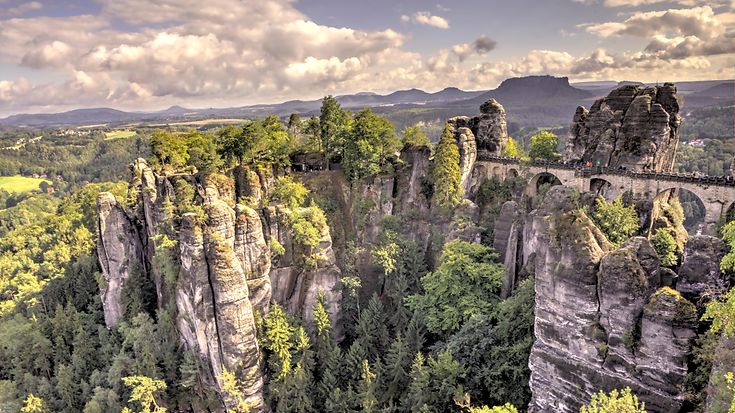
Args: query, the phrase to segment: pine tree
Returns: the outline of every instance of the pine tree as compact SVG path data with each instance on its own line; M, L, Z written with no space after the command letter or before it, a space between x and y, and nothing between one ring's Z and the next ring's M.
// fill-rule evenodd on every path
M441 208L446 209L450 209L459 204L463 195L463 189L461 186L460 155L456 140L448 124L444 130L437 146L434 158L434 167L433 171L434 185L434 199L436 204Z
M324 293L320 291L315 305L314 306L314 324L316 331L316 342L315 347L317 356L317 364L320 370L323 365L326 356L335 344L332 337L332 329L328 305Z
M382 402L399 402L403 391L407 387L409 379L409 375L408 371L411 363L411 356L406 342L399 333L391 345L385 357L385 372L382 376L382 387L384 390L381 397Z
M341 377L340 382L345 386L356 385L360 379L361 366L362 360L367 359L367 351L359 340L355 340L350 346L344 358L344 364L341 370Z
M368 306L361 313L356 326L357 338L363 348L367 350L369 360L374 362L383 352L387 347L389 336L383 304L375 293L368 302Z
M355 396L351 389L345 392L337 387L330 392L325 404L326 411L333 413L353 413L354 411L352 407Z
M404 298L409 295L408 280L403 269L399 268L395 273L391 275L387 281L386 288L386 295L388 299L388 322L394 332L401 332L407 325L411 318L412 314L410 310L404 305Z
M371 413L377 410L378 404L376 397L376 375L372 372L371 372L368 360L363 360L361 364L361 378L358 389L358 395L360 402L361 411L367 413Z
M343 356L342 350L338 346L334 345L327 355L322 366L318 369L321 374L321 379L317 388L316 408L326 407L331 396L334 390L339 388L340 380L340 369Z
M147 313L140 313L132 319L132 325L124 330L125 340L122 346L132 348L135 362L135 368L134 370L137 374L149 377L157 377L161 375L157 364L159 352L159 344L157 340L158 336L156 326L153 321Z
M430 391L431 399L430 406L441 411L451 411L455 406L455 397L459 394L464 394L461 384L465 374L465 369L460 363L453 359L452 355L448 351L444 351L439 354L437 358L429 357L427 365L430 372Z
M65 407L63 412L77 412L81 410L79 392L79 387L78 383L73 376L72 368L65 364L63 364L58 367L56 375L57 379L57 385L58 393L60 394Z
M98 367L98 359L96 350L99 344L96 335L90 333L89 329L94 327L90 326L85 324L79 325L74 336L73 343L73 349L71 361L75 378L79 383L89 378L93 370Z
M314 405L318 411L323 411L325 402L333 388L337 387L341 355L341 351L332 338L332 328L325 296L321 291L314 306L314 323L316 339L315 347L316 357L316 367L315 371L317 383L318 383Z
M407 326L405 336L409 354L414 354L418 353L422 350L425 343L425 327L419 315L414 314Z
M428 409L430 387L430 377L429 372L425 364L425 358L419 351L416 355L411 366L410 377L410 383L406 394L402 403L403 412L417 412Z
M269 367L276 380L283 380L291 369L291 350L293 346L291 340L292 332L292 328L289 324L284 311L279 305L275 304L271 308L268 315L264 320L265 332L264 343L264 347L271 355L269 359Z

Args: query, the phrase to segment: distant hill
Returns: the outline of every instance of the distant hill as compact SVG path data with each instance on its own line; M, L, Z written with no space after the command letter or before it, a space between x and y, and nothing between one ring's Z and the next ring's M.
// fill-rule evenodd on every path
M505 106L510 120L524 126L543 126L568 124L575 108L580 105L589 106L595 98L607 95L611 90L622 84L639 83L630 81L620 82L605 80L570 84L567 77L539 76L528 76L504 80L495 90L465 91L455 87L448 87L432 94L419 89L400 90L384 95L368 92L336 96L343 107L355 110L370 107L401 124L418 121L434 121L451 116L476 113L480 105L492 97ZM216 117L241 118L263 117L271 114L284 117L292 113L299 113L305 116L317 114L321 105L321 99L311 100L295 100L274 104L262 104L228 108L191 109L175 105L162 111L146 112L126 112L108 108L80 109L56 114L22 114L0 119L0 126L48 127L102 124L116 125L134 122L165 123ZM681 82L676 84L687 108L734 104L735 84L732 80Z
M28 126L32 127L51 126L64 126L87 125L91 124L129 121L140 117L140 114L131 113L109 108L94 108L90 109L79 109L66 112L50 114L24 114L14 115L0 120L0 124L15 126Z
M708 88L704 90L694 93L694 95L699 96L706 96L716 98L729 98L731 99L735 97L735 81L730 81L726 82L723 82L716 85Z
M176 105L174 105L167 109L157 112L156 113L167 115L180 115L189 113L196 112L196 110L186 108Z

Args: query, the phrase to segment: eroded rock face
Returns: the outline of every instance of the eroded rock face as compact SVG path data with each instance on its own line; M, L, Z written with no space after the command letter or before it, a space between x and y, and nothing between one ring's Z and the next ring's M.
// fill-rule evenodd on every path
M121 294L125 283L133 271L145 272L142 260L142 247L137 229L129 217L111 193L100 193L97 199L97 207L99 219L98 226L98 254L105 284L101 288L101 295L104 313L105 323L108 328L115 326L124 313L123 304L121 300Z
M481 153L498 156L502 153L502 149L507 143L508 139L506 119L506 115L503 106L494 99L490 99L480 107L481 115L471 118L464 116L454 117L447 121L459 137L462 128L469 128L476 141L476 150Z
M524 258L535 258L536 296L535 330L536 338L529 361L531 372L530 386L533 394L529 412L577 412L597 390L629 387L644 401L649 411L679 412L685 397L683 385L687 374L687 359L697 326L696 307L678 292L662 285L659 259L649 241L641 237L633 238L617 249L612 246L583 212L579 211L574 189L557 186L550 189L540 208L529 215L524 232Z
M266 218L269 225L271 241L276 240L284 249L284 253L274 258L270 275L270 282L272 289L273 300L285 308L292 314L302 316L309 324L313 319L313 308L316 303L320 292L324 295L332 315L331 319L335 328L339 315L339 302L341 298L341 294L335 287L341 276L341 272L337 266L328 228L321 228L321 239L318 245L312 249L302 245L294 240L292 231L287 224L289 215L293 212L282 206L270 206L265 209ZM312 265L305 265L306 258L313 260Z
M262 392L263 382L259 364L259 355L255 321L246 276L234 249L235 239L235 213L224 200L219 199L209 187L204 205L208 218L203 232L205 260L208 266L210 287L212 291L215 320L221 363L220 367L234 372L242 381L245 398L251 405L253 409L259 411L264 407ZM220 377L217 373L217 365L212 365L217 380L221 388Z
M224 175L211 175L203 183L187 174L156 175L142 159L131 164L132 177L127 205L119 205L111 194L101 194L98 203L100 224L99 239L100 261L107 281L101 291L107 326L113 326L124 312L120 298L123 285L134 269L155 281L159 309L174 299L178 310L176 322L180 337L186 348L199 356L203 366L202 381L221 392L220 376L224 369L232 371L243 384L246 396L254 411L262 411L264 407L262 393L263 379L259 364L258 342L255 333L254 312L267 313L271 296L271 252L259 213L245 205L236 205L237 189L236 181ZM163 275L154 264L161 233L179 242L179 272L175 287L164 285ZM185 213L179 221L170 216L177 208L174 204L179 185L191 198L183 201L202 209L203 213ZM267 178L255 174L257 185L250 181L251 201L264 194Z
M644 87L637 85L626 85L611 92L607 97L597 100L589 110L579 107L574 116L570 137L567 142L565 159L569 161L591 161L596 165L625 168L638 171L671 171L679 139L679 128L681 120L675 85L667 83L662 86Z
M470 178L477 156L477 149L475 137L470 129L464 127L458 129L455 133L459 150L460 158L461 185L463 189L463 193L468 193L470 188Z
M129 205L131 213L135 216L135 225L139 228L145 249L143 266L150 269L152 279L156 287L157 302L159 307L163 307L167 299L163 285L163 275L152 263L152 259L160 242L156 235L162 224L171 218L165 215L164 200L176 200L172 184L167 178L155 175L145 159L139 157L130 165L131 175L129 186Z
M599 348L605 341L605 334L598 322L597 271L601 258L613 248L586 216L577 212L573 199L574 189L556 185L546 194L542 207L531 213L524 229L524 263L531 253L535 252L535 288L536 292L535 331L536 338L529 360L529 366L531 370L530 387L533 394L530 409L542 412L570 412L579 407L583 398L579 388L590 384L577 366L600 366L604 360Z
M199 355L202 365L208 368L201 369L203 381L210 386L217 388L217 378L221 373L222 367L222 356L220 352L219 337L215 314L215 305L212 287L210 283L208 266L205 252L203 232L195 214L189 213L182 217L179 242L181 257L181 265L176 288L176 302L178 311L176 323L181 338L189 350Z
M480 107L480 115L476 122L476 129L473 131L477 138L477 145L479 150L484 150L495 155L500 155L502 148L506 145L508 138L506 119L506 115L503 106L494 99L490 99Z
M234 249L246 276L251 305L262 314L267 314L271 296L271 286L269 276L271 268L271 258L270 247L267 245L260 216L256 211L239 203L235 208L236 215Z
M684 247L684 254L678 274L677 290L690 297L697 299L704 293L710 291L725 291L726 282L720 270L720 263L727 251L724 241L715 237L703 235L697 235L689 238Z
M514 289L516 283L517 267L518 259L520 255L522 224L520 219L521 213L519 206L515 201L507 201L503 205L499 214L495 221L494 230L494 237L493 248L498 252L500 260L505 264L505 275L501 291L501 298L507 298Z

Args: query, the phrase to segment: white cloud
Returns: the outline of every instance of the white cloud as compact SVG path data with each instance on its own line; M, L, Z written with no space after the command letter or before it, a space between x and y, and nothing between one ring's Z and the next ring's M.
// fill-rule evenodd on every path
M415 23L429 26L441 29L449 29L449 23L446 19L442 17L437 15L433 15L427 11L421 11L416 13L410 17ZM402 16L402 20L407 21L403 18L409 16Z
M518 51L516 57L495 61L495 41L485 36L423 55L404 48L408 36L393 30L359 30L316 23L295 8L295 0L208 0L206 8L197 0L100 0L101 14L58 17L0 17L0 64L31 67L60 80L43 83L22 78L0 80L0 112L63 110L81 106L112 106L128 109L151 109L173 104L193 106L231 106L363 91L387 91L412 87L435 90L448 86L476 89L492 88L506 77L539 74L566 75L580 80L605 78L649 80L659 72L674 78L731 77L734 15L706 7L634 14L620 20L586 25L583 30L600 36L602 44L624 34L642 39L640 49L614 53L603 47L585 54L572 54L562 49ZM418 16L442 18L426 13L401 16L402 20L419 24ZM119 31L119 21L127 22L136 31Z
M587 25L586 30L590 33L605 37L628 35L641 37L664 33L675 33L698 36L700 38L710 38L718 36L724 32L724 28L715 17L714 11L708 6L687 9L671 9L663 11L640 12L634 14L622 22L610 22Z
M672 2L684 6L691 7L704 5L708 5L714 7L727 5L728 0L571 0L575 2L589 5L602 3L606 7L636 7L653 5Z
M733 14L727 13L715 14L711 6L703 6L686 9L671 9L663 11L641 12L635 13L622 22L608 22L596 24L585 25L586 31L601 37L615 37L625 35L650 39L649 43L637 58L641 60L648 57L658 59L682 59L698 56L708 56L731 53L735 53L735 32Z
M30 1L32 2L22 3L17 6L6 9L0 9L0 16L15 16L22 15L28 12L43 9L43 4L37 1ZM3 3L1 0L0 4Z

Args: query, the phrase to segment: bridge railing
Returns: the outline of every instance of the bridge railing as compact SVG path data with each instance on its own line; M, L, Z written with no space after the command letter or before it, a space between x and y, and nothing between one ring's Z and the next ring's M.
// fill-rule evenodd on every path
M517 165L521 167L526 167L533 166L554 169L575 170L575 176L584 177L591 177L597 175L612 175L629 177L637 179L659 180L663 180L675 182L686 182L701 185L735 186L735 178L731 176L717 176L699 175L671 172L641 172L629 170L621 167L590 166L580 162L555 161L543 160L522 160L518 158L497 156L486 154L478 154L478 160L483 161L488 161L510 165Z

